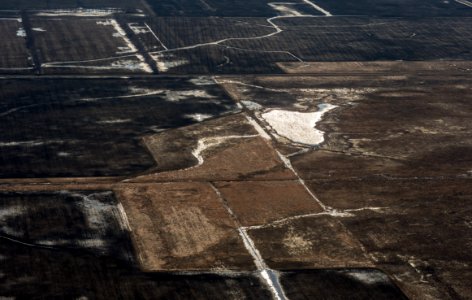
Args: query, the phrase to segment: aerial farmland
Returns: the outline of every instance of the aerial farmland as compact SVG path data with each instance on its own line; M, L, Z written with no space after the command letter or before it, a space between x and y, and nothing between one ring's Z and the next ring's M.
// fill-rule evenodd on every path
M2 0L0 4L0 242L0 299L377 299L472 299L472 3L468 0L403 0L399 1L293 0L286 2L263 0Z

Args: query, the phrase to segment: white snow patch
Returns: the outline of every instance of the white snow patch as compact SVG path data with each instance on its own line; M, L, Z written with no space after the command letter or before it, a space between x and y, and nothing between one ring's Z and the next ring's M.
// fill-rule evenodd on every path
M268 5L272 7L275 10L281 13L281 16L302 16L303 14L297 11L297 10L290 6L297 3L279 3L273 2L275 3L268 3Z
M242 102L244 106L250 110L260 110L264 107L256 102L243 100Z
M147 73L152 73L152 70L150 66L146 63L144 58L141 54L137 54L136 57L139 61L133 60L119 60L112 63L111 66L113 68L125 69L132 70L141 70Z
M106 241L102 239L95 238L91 238L89 239L76 239L72 240L62 239L54 239L40 240L36 242L36 243L40 245L51 246L62 246L71 244L71 242L74 244L79 245L85 248L91 248L103 250L107 249L107 241Z
M350 271L352 272L347 272L346 275L358 281L368 285L383 284L387 283L388 284L390 280L389 280L388 276L380 272L364 271Z
M183 59L173 59L173 56L169 55L166 55L158 53L159 54L151 54L152 59L153 58L157 65L159 71L162 72L166 72L171 69L180 66L185 65L191 63L187 60Z
M109 16L115 13L122 12L118 9L85 9L79 8L77 9L67 9L47 10L41 11L35 14L37 16L51 17L60 16L67 16L88 17L100 17Z
M115 218L119 220L120 228L128 230L128 225L124 223L121 212L115 203L109 202L105 202L95 198L96 196L113 194L111 192L93 193L95 194L85 195L77 193L73 193L63 192L69 194L74 197L80 198L82 200L77 204L82 208L87 220L87 224L93 229L105 235L108 229L105 225L109 223L109 220ZM88 243L93 243L93 241L89 241Z
M304 144L312 146L318 145L324 141L324 137L323 132L315 128L316 124L321 120L323 114L337 107L337 106L329 104L319 104L319 111L315 112L302 112L274 109L261 115L264 120L268 122L271 128L280 136L282 136L296 143Z
M136 55L131 55L131 59L120 59L113 61L107 65L77 65L78 62L69 62L72 64L53 64L51 63L47 64L43 64L42 67L61 68L80 68L84 69L105 70L123 70L138 71L142 71L146 73L152 73L152 69L145 61L142 55L138 54ZM132 57L138 58L134 60Z
M115 54L121 54L134 53L138 51L134 44L130 41L126 34L126 33L119 23L114 19L108 19L104 21L97 21L96 24L101 25L107 26L111 26L113 27L115 31L113 34L114 37L122 38L126 45L127 46L122 46L118 47L119 52L118 50Z
M102 124L117 124L128 123L132 121L132 119L109 119L107 120L102 120L97 122L97 123Z
M455 0L455 1L464 5L472 8L472 2L465 0Z
M0 147L8 147L25 146L30 147L41 146L47 144L51 144L58 143L60 144L65 142L62 140L31 140L29 141L18 141L4 142L0 142Z
M206 150L210 148L214 147L222 143L227 140L232 139L251 138L259 136L257 135L231 135L229 136L206 137L199 139L197 146L197 147L192 150L192 155L198 160L198 164L196 166L190 167L193 168L199 166L203 164L204 160L202 153Z
M194 114L190 114L184 115L184 117L192 119L198 122L200 122L202 121L210 118L214 116L209 114L204 114L196 113Z
M166 98L166 100L173 102L178 102L176 101L184 100L197 97L198 98L215 98L215 96L209 95L207 91L203 90L190 90L180 91L168 90L165 92Z
M31 29L34 31L39 32L46 32L46 30L42 28L38 27L36 27Z
M332 14L328 11L324 9L312 2L308 0L302 0L302 1L311 6L315 9L322 13L326 16L332 16Z
M128 27L133 31L133 33L137 35L140 34L150 33L150 32L147 26L143 25L139 25L138 23L128 23Z
M25 37L27 36L26 34L26 30L25 32L24 28L21 27L17 30L16 35L16 36L21 37Z
M194 85L201 86L214 85L215 83L213 79L209 77L204 76L200 76L200 77L193 78L188 81L194 84Z
M10 218L19 216L24 215L25 211L24 207L17 205L19 206L11 206L4 208L0 210L0 231L6 234L13 236L22 236L23 234L22 232L18 232L18 231L6 225L6 221Z

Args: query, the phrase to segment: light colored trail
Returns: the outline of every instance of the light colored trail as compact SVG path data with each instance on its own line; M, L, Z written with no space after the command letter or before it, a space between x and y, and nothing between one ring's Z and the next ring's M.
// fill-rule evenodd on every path
M215 82L218 84L235 84L243 86L253 87L254 88L268 90L266 91L281 92L285 91L287 90L269 88L257 85L250 84L238 81L232 80L219 80L216 78L214 78Z
M15 71L30 70L34 69L31 67L14 67L10 68L0 68L0 70L5 71Z
M260 136L258 135L231 135L227 136L220 136L208 137L200 139L199 140L196 148L192 150L192 155L197 159L198 163L197 165L191 167L183 170L189 170L187 169L198 167L204 163L203 152L209 149L219 145L225 141L233 139L237 139L252 138Z
M46 66L46 67L50 66L54 66L64 64L75 64L93 62L106 61L132 57L136 57L136 54L129 54L127 55L115 56L103 58L92 59L86 60L66 61L59 61L43 63L42 66Z
M160 39L150 27L147 23L144 23L144 24L149 31L161 45L165 50L168 50L168 48Z
M233 41L257 40L272 37L284 31L284 30L277 25L274 21L278 19L293 18L300 18L304 17L313 18L321 16L307 15L299 15L295 16L277 16L266 19L266 21L270 24L274 31L268 34L263 35L254 37L227 38L211 42L197 44L186 46L157 51L151 52L149 54L156 54L173 52L193 49L201 47L215 45L219 45L226 42Z
M288 298L285 294L282 286L280 282L278 273L268 267L252 239L248 234L245 228L241 226L239 220L233 210L229 207L220 191L211 183L210 184L211 188L215 191L223 205L227 211L239 227L237 230L243 242L245 247L249 253L252 257L261 277L269 288L272 294L274 300L288 300Z
M6 20L12 21L16 21L21 23L22 21L22 19L21 18L7 17L2 17L1 19L0 17L0 21L4 21L2 20L8 21Z
M361 207L363 208L352 209L325 211L318 213L314 213L292 216L273 221L269 223L257 225L242 227L246 230L258 229L271 227L280 226L284 225L290 222L290 221L305 218L314 217L326 215L336 217L344 218L349 217L353 217L355 212L366 211L375 211L380 212L386 209L386 207Z
M322 13L326 16L332 16L332 14L326 10L317 5L312 2L308 0L301 0L305 3L311 6L318 11Z
M472 8L472 2L465 0L454 0L457 2L464 5Z
M0 114L0 118L29 108L38 107L46 105L57 104L65 104L85 102L92 102L104 100L124 99L131 98L151 96L155 95L164 94L166 90L153 90L147 92L135 94L128 95L114 96L107 97L89 98L84 98L65 101L57 101L45 103L39 103L28 105L16 107L1 113Z
M48 246L36 244L34 244L23 242L19 240L11 238L1 235L0 234L0 238L16 243L26 246L36 248L53 249L57 249L54 247Z
M217 46L224 47L230 49L235 49L235 50L251 52L268 53L279 53L286 54L292 57L300 62L304 62L303 60L292 53L288 51L278 50L264 50L248 49L230 46L224 45L219 45Z

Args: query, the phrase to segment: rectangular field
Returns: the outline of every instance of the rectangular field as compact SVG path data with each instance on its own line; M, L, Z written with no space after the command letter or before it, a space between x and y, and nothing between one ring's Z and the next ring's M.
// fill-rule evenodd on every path
M31 21L33 29L36 46L40 51L42 61L46 63L55 62L69 62L90 60L107 58L111 57L122 56L136 52L135 48L127 42L127 38L123 33L121 27L114 19L80 18L73 18L32 18Z
M34 37L35 46L39 54L39 60L45 73L108 73L112 72L119 73L125 72L130 73L148 73L152 72L151 68L130 38L123 25L113 18L70 17L35 17L31 18L32 33Z

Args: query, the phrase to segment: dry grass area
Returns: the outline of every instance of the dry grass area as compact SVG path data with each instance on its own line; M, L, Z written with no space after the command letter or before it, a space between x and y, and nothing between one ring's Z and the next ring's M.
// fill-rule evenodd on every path
M221 193L238 217L243 226L261 225L292 216L322 212L322 208L318 204L298 181L239 181L235 182L220 182L216 184Z
M130 224L132 237L137 249L137 254L142 268L148 271L214 269L252 269L252 261L236 231L236 225L222 205L217 193L206 183L164 183L158 184L123 186L118 188L116 192L127 213Z

